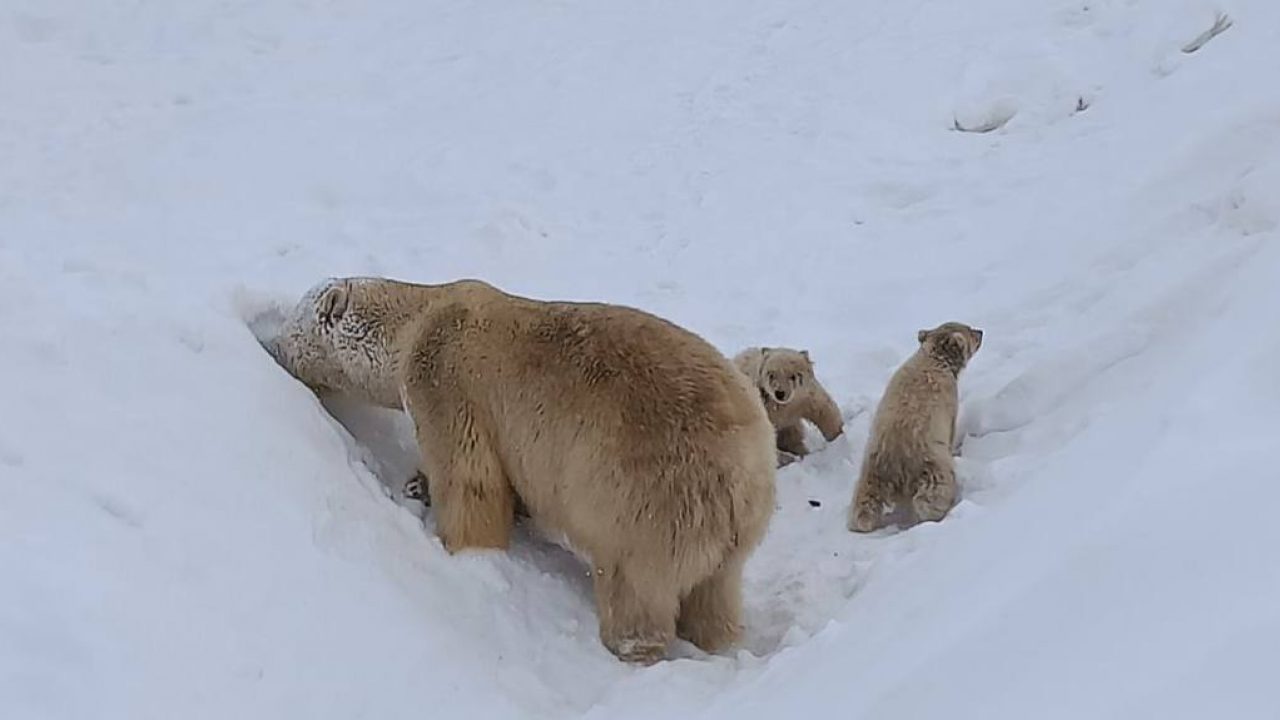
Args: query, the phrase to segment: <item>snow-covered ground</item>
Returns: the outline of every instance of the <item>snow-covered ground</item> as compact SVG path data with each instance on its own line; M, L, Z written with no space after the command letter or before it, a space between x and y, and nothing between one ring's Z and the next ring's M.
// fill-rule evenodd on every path
M0 661L0 715L7 719L138 718L700 717L987 718L1280 717L1280 522L1280 380L1280 5L1273 0L914 0L480 3L7 0L0 9ZM474 275L524 295L631 303L693 328L728 353L756 343L808 348L848 419L846 435L781 473L772 531L748 567L748 629L742 649L711 658L682 643L669 661L644 669L621 665L601 647L584 569L566 552L523 534L509 553L446 555L417 506L394 495L413 459L399 417L335 404L332 414L261 351L249 324L327 275L376 274L429 283ZM855 537L843 525L874 402L921 328L954 318L985 329L984 346L962 378L962 501L943 522Z

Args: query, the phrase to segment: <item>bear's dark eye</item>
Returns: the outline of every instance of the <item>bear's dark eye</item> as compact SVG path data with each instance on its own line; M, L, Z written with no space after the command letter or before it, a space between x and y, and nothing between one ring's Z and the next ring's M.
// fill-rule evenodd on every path
M772 382L776 381L776 374L773 372L769 372L768 374L767 372L767 377L770 382Z
M791 378L791 382L796 385L800 385L802 382L802 377L798 374L793 374Z

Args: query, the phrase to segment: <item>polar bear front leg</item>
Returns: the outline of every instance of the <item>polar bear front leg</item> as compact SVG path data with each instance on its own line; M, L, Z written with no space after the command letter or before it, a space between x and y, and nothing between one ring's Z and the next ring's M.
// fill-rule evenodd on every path
M825 390L817 385L816 380L811 390L813 394L805 411L805 418L814 423L819 429L827 442L833 441L844 432L844 424L840 408Z
M785 425L777 429L776 433L777 449L801 458L809 453L804 441L804 434L802 426L797 421L789 425Z
M514 520L514 494L486 432L476 425L470 412L464 409L443 422L436 418L415 421L439 537L449 553L474 548L507 549Z

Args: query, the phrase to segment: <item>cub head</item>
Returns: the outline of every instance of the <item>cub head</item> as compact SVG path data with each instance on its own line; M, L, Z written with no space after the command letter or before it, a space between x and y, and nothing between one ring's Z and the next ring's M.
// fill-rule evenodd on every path
M807 351L782 348L763 348L758 382L762 395L770 402L780 405L785 405L795 398L802 390L805 385L813 381L813 366Z
M982 343L983 331L958 322L946 322L932 329L918 331L918 339L922 350L928 355L941 361L958 374L978 350Z

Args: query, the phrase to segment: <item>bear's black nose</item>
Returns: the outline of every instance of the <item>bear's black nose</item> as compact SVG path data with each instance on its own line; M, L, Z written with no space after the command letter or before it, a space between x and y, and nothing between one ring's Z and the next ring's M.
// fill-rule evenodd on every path
M777 400L781 401L786 399L786 395L784 391L779 390L775 392L775 396Z

